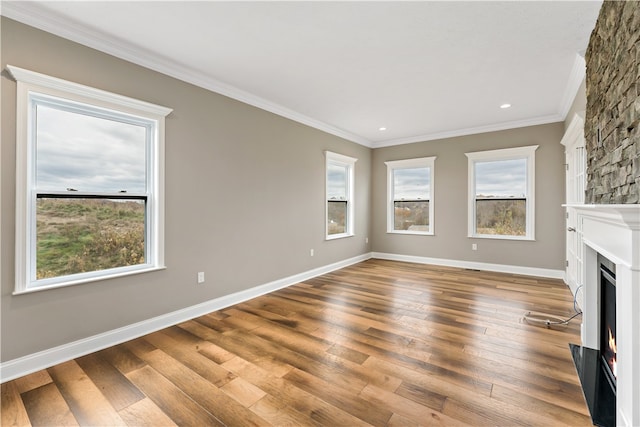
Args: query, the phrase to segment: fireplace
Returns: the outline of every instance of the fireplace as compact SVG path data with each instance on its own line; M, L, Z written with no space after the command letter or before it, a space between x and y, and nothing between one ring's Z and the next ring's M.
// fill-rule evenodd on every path
M614 392L616 387L617 367L616 323L616 295L615 264L601 255L598 257L600 268L600 293L601 297L600 310L600 345L599 350L601 362L608 381Z
M597 258L597 294L599 303L597 316L593 316L598 320L597 335L598 348L592 348L571 344L570 347L577 372L579 376L586 402L594 425L602 427L614 427L616 423L616 409L617 405L616 388L617 376L616 311L616 264L598 253Z
M570 205L577 213L577 230L579 250L582 255L578 267L581 273L583 291L580 305L583 311L582 320L581 345L572 345L571 350L582 383L587 404L591 407L591 402L600 402L598 406L606 411L597 416L606 418L593 419L595 425L640 426L640 205L611 205Z

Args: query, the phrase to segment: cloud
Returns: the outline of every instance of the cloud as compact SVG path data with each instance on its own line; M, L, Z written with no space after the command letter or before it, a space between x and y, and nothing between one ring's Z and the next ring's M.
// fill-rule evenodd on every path
M130 193L138 193L145 192L146 172L146 130L144 126L70 112L38 104L37 112L36 179L38 191L64 191L68 188L89 192L109 192L113 193L125 190Z
M347 167L329 164L327 168L327 200L346 200Z
M413 200L418 199L425 200L430 198L430 173L429 168L413 168L409 169L396 169L393 171L394 185L394 200Z
M507 160L483 162L476 162L475 167L476 191L476 195L507 197L522 197L526 195L527 172L526 159L517 159L513 160Z

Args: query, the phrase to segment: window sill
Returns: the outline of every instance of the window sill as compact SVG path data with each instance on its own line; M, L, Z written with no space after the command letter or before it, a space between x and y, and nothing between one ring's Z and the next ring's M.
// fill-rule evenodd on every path
M425 236L433 236L436 234L433 232L425 232L413 231L393 230L389 230L388 229L387 234L410 235Z
M338 234L326 236L325 240L334 240L344 238L352 237L355 235L352 233L341 233L343 234Z
M69 280L67 281L28 287L24 289L15 290L12 295L19 295L60 288L78 285L88 283L129 276L139 274L147 273L155 271L165 270L167 266L151 266L138 269L117 272L90 277L85 277L73 280Z
M535 241L535 238L526 236L519 236L497 235L468 235L467 238L480 239L501 240L524 241Z

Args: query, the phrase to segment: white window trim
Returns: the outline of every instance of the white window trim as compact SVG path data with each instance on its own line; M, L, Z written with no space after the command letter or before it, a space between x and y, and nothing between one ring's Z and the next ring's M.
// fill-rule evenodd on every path
M468 237L473 238L513 240L535 240L535 152L539 145L521 147L465 153L468 158ZM526 234L522 236L496 235L476 234L475 171L475 166L476 162L498 161L505 160L515 160L517 159L527 159L527 178L526 187L527 192L526 215Z
M7 69L17 82L16 119L16 193L15 244L16 248L15 271L15 287L14 294L21 294L141 273L165 268L164 259L164 179L165 172L164 151L165 117L171 113L172 109L82 85L13 66L7 64ZM28 172L33 171L32 130L29 125L31 121L31 95L54 97L128 114L154 122L156 131L150 144L149 161L151 182L149 191L151 195L148 201L150 217L147 224L150 238L148 250L149 259L142 265L132 266L66 276L37 283L30 271L32 265L35 261L35 231L34 220L35 214L31 194L33 179Z
M354 203L354 174L355 164L358 159L329 151L325 151L325 190L324 194L325 202L325 240L331 240L354 236L354 218L355 214ZM338 165L347 168L347 218L345 219L346 225L346 232L337 234L329 234L328 223L328 207L327 192L329 184L327 171L330 164Z
M434 219L435 205L434 201L435 187L435 173L434 169L436 156L428 157L390 161L385 162L387 169L387 233L399 234L422 235L435 235L435 224ZM429 216L429 231L395 230L394 223L395 212L394 205L394 186L393 171L399 169L422 168L429 168L430 174Z

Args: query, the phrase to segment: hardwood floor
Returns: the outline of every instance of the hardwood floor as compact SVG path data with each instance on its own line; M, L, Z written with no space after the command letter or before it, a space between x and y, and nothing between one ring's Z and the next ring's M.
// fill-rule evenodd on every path
M435 425L442 426L591 425L567 343L579 341L579 317L564 328L548 329L524 323L522 317L529 310L567 318L574 313L570 291L561 281L380 260L370 260L53 367L2 385L2 426L21 425L249 426L253 425L396 426Z

